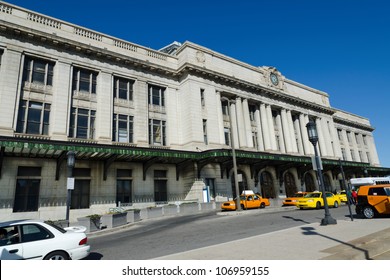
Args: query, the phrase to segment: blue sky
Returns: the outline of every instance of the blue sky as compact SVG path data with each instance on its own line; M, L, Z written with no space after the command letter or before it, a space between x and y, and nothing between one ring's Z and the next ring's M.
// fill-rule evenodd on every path
M237 1L227 0L167 1L153 0L143 1L121 0L102 1L96 0L68 0L64 1L42 0L8 0L7 2L138 44L154 49L158 49L175 41L183 42L190 41L255 66L274 66L287 78L328 93L332 107L356 114L368 118L375 129L374 134L381 165L390 168L390 134L388 115L390 96L390 1L382 0L283 0L276 1L266 0L245 0Z

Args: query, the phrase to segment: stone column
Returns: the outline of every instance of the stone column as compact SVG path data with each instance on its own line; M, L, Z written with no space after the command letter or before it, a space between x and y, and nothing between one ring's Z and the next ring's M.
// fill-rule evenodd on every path
M288 153L292 153L291 136L289 124L287 118L287 113L286 109L282 109L281 112L282 127L281 128L283 131L284 140L286 148L286 152Z
M223 145L225 144L224 129L224 125L222 108L222 104L220 91L216 91L215 95L217 107L218 126L219 138L219 144Z
M308 139L306 124L307 124L306 117L308 115L305 115L301 113L299 116L299 119L301 132L302 142L305 156L306 155L311 155L312 153L312 149L311 151L312 145Z
M252 130L250 118L249 113L249 108L248 101L247 99L243 99L242 102L242 106L243 124L244 124L243 127L245 132L246 144L247 147L254 147L254 145L252 137Z
M327 119L323 118L322 117L321 122L324 135L324 139L326 147L328 157L329 156L334 156L334 153L332 144L332 140L330 136L329 124Z
M304 155L304 149L302 141L302 135L300 125L300 120L297 118L295 118L295 120L293 122L295 130L297 134L298 140L298 153L302 155Z
M290 138L291 142L292 152L297 153L298 153L298 149L296 141L296 137L293 122L292 117L291 110L287 110L287 118L290 134Z
M262 132L264 141L264 145L265 151L268 151L272 149L271 142L271 138L270 136L268 123L267 116L266 107L264 103L263 102L260 106L261 123L262 127Z
M21 74L23 62L21 62L21 51L17 50L13 50L11 46L9 46L2 56L2 69L0 77L0 86L1 90L0 99L0 134L4 136L13 136L14 132L14 120L17 120L17 115L19 103L21 89L23 85L21 79L18 79L23 76Z
M71 65L61 61L57 61L55 69L55 74L53 82L53 92L54 92L50 115L50 125L52 140L61 140L66 141L67 139L69 125L68 124L69 119L69 115L71 111L71 101L73 93L72 92L71 85L72 81L71 76Z
M380 163L379 158L378 156L376 147L373 136L371 135L367 135L367 139L368 149L370 156L370 163L373 165L377 165L378 167Z
M232 116L231 117L230 129L231 129L230 133L233 133L234 141L234 146L237 150L240 146L239 139L239 131L237 125L237 119L236 104L232 103L230 103Z
M112 74L101 71L98 78L98 91L96 95L97 100L96 123L96 139L100 142L107 143L111 143L112 139L112 131L111 131L113 112L113 95L111 94L112 90Z
M338 134L337 129L335 126L333 119L332 120L331 118L329 123L331 136L334 146L334 156L341 159L342 157L340 141L338 137Z
M276 122L279 129L279 142L280 150L282 153L286 153L286 147L285 142L288 142L285 139L286 134L284 130L282 128L282 119L280 114L278 114L276 118Z
M316 118L316 121L315 119L318 135L319 141L318 141L320 153L321 156L327 156L327 151L324 136L324 131L321 123L321 119L320 118Z
M259 109L256 109L255 116L256 125L258 133L257 132L258 138L258 146L260 151L264 151L264 143L263 130L261 126L260 111Z
M277 149L275 134L275 130L273 122L272 112L271 105L266 105L267 118L269 131L270 138L272 150L276 151Z

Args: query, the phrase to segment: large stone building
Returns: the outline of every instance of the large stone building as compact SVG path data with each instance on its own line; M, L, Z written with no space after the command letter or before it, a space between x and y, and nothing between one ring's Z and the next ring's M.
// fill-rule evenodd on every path
M105 212L119 203L137 208L181 201L202 199L203 190L207 185L212 200L221 201L231 198L235 194L231 142L235 148L240 189L254 189L278 204L278 199L297 191L311 191L319 188L312 166L313 145L308 141L306 125L311 119L317 124L319 139L318 147L321 155L326 188L333 191L341 188L340 161L348 177L387 174L389 170L380 166L369 119L331 108L328 94L288 79L273 67L258 67L250 65L190 42L172 44L157 51L0 1L0 220L29 217L55 220L64 218L67 198L67 152L74 151L76 156L74 189L71 193L70 219L89 214Z

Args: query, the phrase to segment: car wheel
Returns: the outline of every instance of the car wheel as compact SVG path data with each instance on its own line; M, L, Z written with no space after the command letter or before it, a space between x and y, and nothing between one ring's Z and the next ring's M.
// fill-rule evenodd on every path
M56 252L53 252L47 255L44 259L45 260L69 260L69 256L64 252L58 251L54 251Z
M365 218L370 219L371 219L375 216L375 212L373 208L369 206L367 206L363 208L362 212Z
M260 208L265 208L265 203L263 201L260 205Z
M318 202L316 204L316 209L320 209L321 208L321 204L322 203Z
M337 201L335 201L334 204L334 208L338 208L339 205Z
M246 209L242 203L241 205L241 209L246 210Z

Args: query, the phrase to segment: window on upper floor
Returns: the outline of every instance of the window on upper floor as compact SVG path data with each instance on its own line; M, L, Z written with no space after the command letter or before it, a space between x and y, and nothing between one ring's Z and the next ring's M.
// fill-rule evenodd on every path
M341 129L337 129L337 132L338 138L341 142L342 140L342 130Z
M48 135L49 131L49 121L51 105L47 103L28 101L30 100L21 100L19 107L17 124L16 133L36 134L43 135Z
M226 116L227 116L231 115L229 113L229 102L224 100L222 101L221 102L222 110L222 114Z
M97 80L97 73L93 71L86 69L79 68L75 67L73 71L73 80L72 87L73 91L84 92L92 94L96 94Z
M367 145L367 136L365 135L362 136L363 140L363 144L366 145Z
M257 108L256 105L249 105L249 113L250 121L253 122L255 121L255 116Z
M200 89L201 106L204 107L205 107L205 91L204 89Z
M114 86L113 90L114 94L114 98L124 99L129 101L133 100L133 90L134 80L127 79L118 77L114 77Z
M85 139L94 139L95 129L95 123L96 111L94 110L79 108L72 107L72 111L71 115L69 131L69 137Z
M205 119L203 119L203 134L204 144L208 145L206 144L208 144L207 129L207 120Z
M151 119L149 119L149 144L152 145L157 145L166 146L166 122L161 120Z
M133 143L133 116L124 115L120 114L114 114L113 119L113 141L118 142L129 143Z
M224 127L224 134L225 144L229 146L231 145L230 136L230 128L228 127Z
M165 105L165 92L166 88L161 87L153 85L149 85L148 88L149 97L148 98L148 103L151 105L160 106L164 107Z
M347 131L347 139L350 144L352 141L351 136L351 132L349 131Z
M33 57L26 56L24 62L23 81L26 82L32 83L53 86L53 78L54 62L49 61Z

